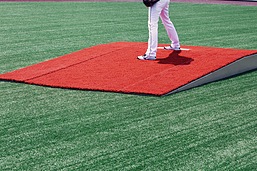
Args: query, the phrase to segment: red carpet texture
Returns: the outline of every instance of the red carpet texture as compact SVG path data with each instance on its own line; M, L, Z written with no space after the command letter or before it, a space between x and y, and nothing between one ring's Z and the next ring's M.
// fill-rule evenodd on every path
M139 61L136 56L144 54L147 47L147 43L128 42L115 42L117 43L103 44L87 48L50 60L6 73L0 75L0 80L14 81L45 86L64 88L115 92L158 95L163 95L216 70L246 56L257 53L257 50L246 50L217 48L211 47L186 46L181 47L190 50L174 51L163 50L159 49L157 55L157 60L153 61Z

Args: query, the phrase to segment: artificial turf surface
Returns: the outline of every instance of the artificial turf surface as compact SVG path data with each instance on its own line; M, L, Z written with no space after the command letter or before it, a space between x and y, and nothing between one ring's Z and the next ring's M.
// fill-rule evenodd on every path
M253 71L242 75L172 95L163 97L144 96L112 93L70 90L51 88L7 82L0 82L0 129L0 170L255 170L257 163L257 72ZM0 73L10 71L91 46L103 43L122 41L146 42L148 34L147 27L147 11L141 3L120 3L116 2L100 3L72 2L34 2L14 3L0 2L0 9L0 65ZM177 29L182 44L249 49L257 49L256 20L256 7L251 7L227 5L214 5L178 3L173 3L170 8L171 18ZM167 43L168 39L162 25L160 24L159 39L160 43Z

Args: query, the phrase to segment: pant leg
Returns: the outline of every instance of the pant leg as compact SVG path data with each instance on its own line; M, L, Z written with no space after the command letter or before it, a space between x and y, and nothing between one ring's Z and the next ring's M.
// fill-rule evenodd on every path
M161 12L160 17L165 28L167 32L168 36L172 43L170 44L174 47L179 47L180 45L179 38L176 30L175 27L171 21L169 17L169 5L170 1L168 0L166 0L166 4L162 11Z
M157 49L158 43L158 23L161 11L162 11L163 7L163 1L158 1L154 6L150 7L149 6L148 17L148 27L149 33L148 44L148 48L146 52L146 55L151 56L156 56Z

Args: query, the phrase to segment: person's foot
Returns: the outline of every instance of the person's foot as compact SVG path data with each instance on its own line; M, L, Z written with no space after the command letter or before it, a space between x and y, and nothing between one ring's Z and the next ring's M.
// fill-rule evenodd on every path
M137 59L142 60L156 60L156 57L154 56L147 56L145 53L144 55L138 56Z
M181 50L180 47L177 47L167 46L163 48L166 50L171 50L180 51Z

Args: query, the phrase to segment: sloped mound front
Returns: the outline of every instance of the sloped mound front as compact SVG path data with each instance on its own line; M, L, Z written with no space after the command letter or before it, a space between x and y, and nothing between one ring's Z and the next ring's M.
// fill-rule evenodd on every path
M170 51L158 49L157 61L143 61L137 60L137 56L144 54L148 43L124 42L117 42L115 43L105 44L87 48L50 60L4 74L0 74L0 80L14 81L32 84L55 87L66 88L89 90L107 91L114 92L162 95L172 92L207 75L243 58L251 56L256 56L257 50L243 50L193 46L182 46L182 51Z

